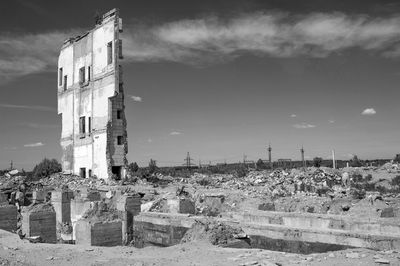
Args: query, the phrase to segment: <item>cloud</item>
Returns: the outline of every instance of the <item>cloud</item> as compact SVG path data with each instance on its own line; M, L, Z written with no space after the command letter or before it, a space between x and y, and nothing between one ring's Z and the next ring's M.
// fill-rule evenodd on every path
M74 29L76 30L46 32L33 34L31 33L20 34L14 33L0 33L0 82L5 82L16 78L22 76L37 73L55 70L57 67L57 60L60 49L64 40L71 36L75 36L83 30Z
M376 112L374 108L368 108L362 111L364 112L360 113L363 115L372 115L376 114Z
M295 114L291 114L290 117L293 118L297 117L297 115Z
M172 131L174 132L170 132L170 135L174 136L175 135L180 135L183 133L176 131Z
M0 108L6 108L23 109L31 110L44 111L48 111L52 112L56 111L56 109L52 107L47 106L33 105L18 105L12 104L0 103Z
M327 122L331 123L335 123L335 120L330 120Z
M24 147L38 147L43 146L45 145L41 142L39 142L35 143L25 144Z
M152 143L154 141L150 138L148 138L147 142L150 143Z
M400 16L375 17L359 14L346 14L338 12L328 13L312 13L301 15L295 15L283 12L256 12L236 15L229 18L220 18L216 16L206 16L193 19L180 20L164 23L153 24L136 23L126 26L122 36L124 44L124 56L128 62L153 62L166 61L197 65L213 64L232 60L245 54L249 54L260 57L266 56L275 57L295 57L299 56L318 57L325 57L333 53L339 53L351 48L356 48L387 57L400 57ZM57 58L64 39L85 33L84 29L72 29L68 30L33 33L0 33L0 82L8 81L24 75L56 70ZM30 5L29 8L35 9L38 13L42 11L40 7Z
M299 129L315 128L316 127L315 125L304 123L300 123L302 124L294 124L293 127Z
M142 97L130 95L129 97L134 101L137 102L142 102Z
M250 54L258 56L287 57L303 56L318 57L323 57L352 48L356 48L380 54L383 56L400 57L400 15L382 18L363 15L348 15L339 12L329 13L314 13L298 16L289 13L277 12L257 12L224 19L213 16L183 20L157 25L142 25L130 27L123 34L125 48L124 53L127 59L133 61L171 61L192 64L214 63L220 61L231 60L243 54Z

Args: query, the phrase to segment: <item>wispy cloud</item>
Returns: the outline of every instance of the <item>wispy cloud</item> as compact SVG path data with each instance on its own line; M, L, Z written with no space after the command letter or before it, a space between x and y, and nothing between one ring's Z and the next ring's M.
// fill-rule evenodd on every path
M299 124L294 124L293 127L298 129L302 129L315 128L316 126L311 124L305 123L301 123Z
M35 143L25 144L24 147L38 147L43 146L45 145L41 142L39 142Z
M169 135L176 136L176 135L180 135L183 133L178 131L173 131L169 133L171 134Z
M293 118L297 117L297 115L295 114L291 114L290 117Z
M364 110L363 110L361 114L364 115L372 115L376 114L376 112L374 108L368 108Z
M0 108L6 108L23 109L33 110L42 111L48 111L52 112L56 111L56 109L52 107L47 106L33 105L18 105L12 104L0 103Z
M335 123L335 120L330 120L327 122L331 123Z
M143 98L142 100L142 97L138 96L130 95L129 96L133 101L138 102L142 102Z
M20 76L42 72L48 71L56 69L58 55L62 44L65 39L72 36L76 36L82 30L70 30L66 31L56 31L33 34L29 33L25 34L5 33L0 33L0 53L1 57L0 62L0 82L11 80Z
M132 25L127 25L122 37L124 41L124 55L127 61L148 61L152 62L163 61L168 61L199 65L221 62L234 59L244 54L251 54L256 56L289 57L302 56L323 57L352 48L356 48L389 57L400 57L400 16L374 17L363 15L348 15L340 12L330 13L311 13L303 15L297 15L281 12L258 12L238 15L228 18L222 18L211 16L157 24L147 24L136 23ZM71 30L21 34L15 33L0 33L0 81L6 81L20 76L52 70L56 70L57 59L62 42L69 37L84 33L83 29L71 29ZM30 6L36 9L41 12L36 6Z
M377 18L364 15L348 15L339 12L331 13L312 13L300 16L281 12L260 12L256 13L245 14L227 19L222 19L212 16L189 20L182 20L159 25L143 25L131 27L124 34L125 54L129 60L138 61L171 61L196 64L217 62L221 60L230 60L247 53L259 56L287 57L300 56L322 57L351 48L355 48L378 53L384 56L400 56L400 16Z
M147 141L148 143L152 143L154 141L150 138L148 138Z

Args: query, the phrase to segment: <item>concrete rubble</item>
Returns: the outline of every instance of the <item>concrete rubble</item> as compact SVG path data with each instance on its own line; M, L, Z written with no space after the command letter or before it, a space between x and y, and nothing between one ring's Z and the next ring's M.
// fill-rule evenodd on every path
M62 243L89 246L114 246L127 245L141 248L150 245L163 246L186 245L202 241L219 246L243 249L262 249L298 253L292 261L314 261L314 257L301 258L302 254L324 254L327 259L361 260L368 259L377 264L392 263L400 247L400 196L395 191L400 188L393 181L400 173L400 168L387 164L379 168L347 168L336 170L327 168L283 169L250 171L243 177L238 177L233 174L215 174L193 173L185 178L158 174L144 178L138 177L133 180L108 181L63 174L56 174L35 182L30 182L20 175L0 177L0 229L16 232L20 238L31 242ZM262 265L261 260L245 260L236 257L238 265ZM395 253L373 253L378 256L373 258L364 252L364 248L381 252L393 251ZM361 248L360 252L348 252L348 248Z

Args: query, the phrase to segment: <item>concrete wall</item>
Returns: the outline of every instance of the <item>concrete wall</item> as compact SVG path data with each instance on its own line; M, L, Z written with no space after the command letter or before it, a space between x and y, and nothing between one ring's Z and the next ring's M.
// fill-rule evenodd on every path
M53 206L56 213L56 220L57 224L65 224L63 223L71 224L71 201L73 198L73 192L70 190L55 190L57 191L52 191L51 198L51 203Z
M62 68L63 76L67 74L67 90L64 89L64 77L61 84L57 79L58 91L58 112L62 118L61 146L63 151L62 160L63 172L80 175L80 169L85 168L87 177L91 173L99 178L108 179L111 175L111 166L117 166L126 167L127 141L120 145L117 144L117 136L123 136L126 141L126 122L124 112L124 100L122 79L120 73L119 56L119 23L118 10L103 16L103 22L85 35L70 39L65 42L60 52L58 63L58 69ZM85 116L85 134L80 134L79 130L80 126L79 118ZM112 62L108 65L107 46L110 41L112 45ZM83 66L85 70L85 83L79 83L80 70ZM122 118L117 120L116 114L117 110L121 110ZM89 117L91 121L91 130L89 133Z
M4 204L2 205L0 202L0 229L12 232L17 230L17 207L12 205Z
M43 210L29 210L29 208L24 207L22 210L22 225L21 229L23 234L26 234L27 237L40 236L43 242L48 243L56 243L57 240L56 235L56 215L55 211L51 208L47 208Z
M122 244L122 225L121 221L117 220L108 222L96 222L88 220L79 220L76 225L76 234L77 238L75 243L78 245L105 246L116 246Z
M85 212L90 209L93 204L94 200L93 202L91 199L85 198L77 197L71 201L71 222L73 229L73 233L72 237L75 241L77 237L77 232L76 227L77 223L82 217Z
M132 195L123 195L116 201L116 207L119 212L119 216L121 220L122 224L122 239L123 243L128 243L132 240L133 236L133 229L134 217L140 213L141 209L141 200L140 196Z
M195 223L195 218L200 219L202 217L190 217L186 214L150 213L142 213L135 217L134 226L134 243L135 247L142 247L147 245L168 246L176 245L180 242L184 235Z

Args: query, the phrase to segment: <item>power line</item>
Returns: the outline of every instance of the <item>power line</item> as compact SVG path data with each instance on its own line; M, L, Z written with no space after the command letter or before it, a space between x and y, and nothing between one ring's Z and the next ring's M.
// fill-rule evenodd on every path
M190 169L192 165L195 165L193 164L192 163L193 159L191 158L189 152L187 152L187 155L186 159L184 159L187 168Z

